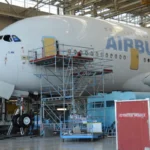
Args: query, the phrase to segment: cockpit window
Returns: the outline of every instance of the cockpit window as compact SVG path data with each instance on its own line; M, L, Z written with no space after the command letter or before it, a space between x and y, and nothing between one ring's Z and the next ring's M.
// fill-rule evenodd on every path
M15 35L3 35L5 36L1 35L0 36L0 40L4 39L2 40L9 42L15 41L13 42L20 42L21 40Z
M16 35L12 35L12 37L15 43L16 42L20 42L21 41Z
M5 40L3 41L12 42L12 39L10 35L5 35L3 39Z

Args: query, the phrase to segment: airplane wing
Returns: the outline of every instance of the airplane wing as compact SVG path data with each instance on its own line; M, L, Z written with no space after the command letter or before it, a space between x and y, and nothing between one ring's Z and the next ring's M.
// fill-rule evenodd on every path
M7 99L7 100L11 98L9 97L11 97L15 87L15 85L10 84L3 81L0 81L0 97Z
M139 91L143 92L148 91L150 90L150 72L146 72L148 73L143 73L133 77L126 81L123 85L123 89L126 90L131 91L129 90L134 91Z
M150 86L150 73L147 73L145 76L144 80L143 78L143 83L149 86Z
M8 100L12 97L10 96L20 97L24 96L22 97L28 97L29 96L29 92L27 91L23 91L15 90L15 85L7 83L8 82L0 81L0 97Z
M28 97L29 96L29 92L27 91L14 90L14 91L12 95L12 96L17 97Z

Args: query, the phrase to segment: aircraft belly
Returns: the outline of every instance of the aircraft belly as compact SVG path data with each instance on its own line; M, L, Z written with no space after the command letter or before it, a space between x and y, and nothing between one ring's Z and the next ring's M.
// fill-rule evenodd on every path
M47 84L49 83L45 80L42 81L39 76L40 74L25 72L20 72L19 74L18 81L16 85L16 89L27 91L31 92L38 91L38 92L40 91L40 87L43 86L43 87L45 86L49 86L52 84ZM57 77L51 76L50 76L48 80L54 85L56 86L61 84L61 82L59 82Z

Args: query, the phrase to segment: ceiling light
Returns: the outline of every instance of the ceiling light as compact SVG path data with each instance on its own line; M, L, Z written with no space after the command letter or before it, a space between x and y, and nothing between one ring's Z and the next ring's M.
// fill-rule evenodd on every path
M57 111L66 111L68 109L64 108L57 108Z
M150 24L147 24L146 27L150 27Z
M61 3L57 1L57 2L54 3L54 5L57 5Z

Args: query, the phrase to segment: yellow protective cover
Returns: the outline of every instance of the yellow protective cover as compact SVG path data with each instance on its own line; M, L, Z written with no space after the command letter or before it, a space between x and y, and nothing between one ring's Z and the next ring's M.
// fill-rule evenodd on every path
M6 107L8 115L9 114L14 114L15 111L18 107L17 108L16 104L8 103L6 103Z
M129 51L131 51L131 58L130 69L133 70L138 70L139 68L139 51L136 49L133 48Z
M44 53L45 58L46 57L56 55L56 51L55 40L54 38L45 38L43 39Z

